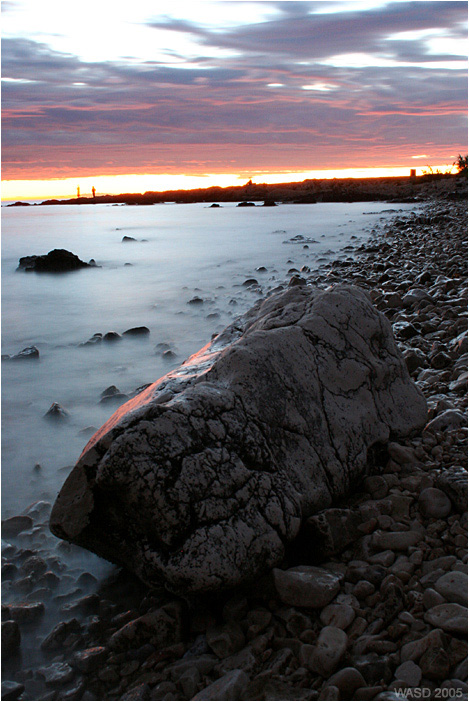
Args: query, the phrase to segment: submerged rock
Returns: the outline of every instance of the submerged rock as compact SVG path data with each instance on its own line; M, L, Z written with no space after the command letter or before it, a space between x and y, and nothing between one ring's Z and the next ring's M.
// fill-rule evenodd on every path
M17 270L40 272L46 272L59 273L72 271L88 267L96 267L96 264L90 264L83 261L76 255L64 249L55 249L44 255L35 255L23 257L19 259L19 263Z
M282 560L286 545L297 535L302 521L339 500L366 475L368 455L391 438L403 437L423 427L427 419L426 400L410 379L404 361L395 344L388 320L375 310L365 292L351 286L340 286L329 292L297 286L260 302L199 352L117 410L89 442L57 498L50 521L53 533L132 570L149 585L162 583L175 592L222 590L253 579Z

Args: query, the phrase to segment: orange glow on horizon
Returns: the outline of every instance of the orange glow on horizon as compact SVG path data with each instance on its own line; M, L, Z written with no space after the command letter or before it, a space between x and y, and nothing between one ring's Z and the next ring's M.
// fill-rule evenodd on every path
M60 179L26 180L3 180L1 201L61 199L76 198L78 186L82 197L90 197L95 186L97 195L117 195L123 193L143 193L147 191L161 192L175 190L203 189L216 186L223 187L244 185L250 179L256 184L267 184L301 182L307 179L360 178L395 177L410 176L411 161L408 167L381 167L302 171L303 172L259 173L252 170L242 174L225 173L196 175L154 174L103 175ZM456 172L452 164L431 166L434 173L438 171L442 173ZM417 175L421 175L429 166L417 167Z

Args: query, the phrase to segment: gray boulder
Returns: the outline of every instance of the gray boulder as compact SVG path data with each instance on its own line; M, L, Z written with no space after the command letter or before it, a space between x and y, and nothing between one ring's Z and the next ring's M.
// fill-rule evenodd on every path
M361 481L375 448L393 438L405 437L424 426L427 415L425 398L410 379L386 318L376 311L366 293L349 285L326 292L299 285L258 303L199 352L118 409L88 443L57 498L50 520L53 533L134 571L145 582L151 585L162 583L175 592L200 592L224 589L252 579L281 561L287 544L298 534L301 521L333 504Z

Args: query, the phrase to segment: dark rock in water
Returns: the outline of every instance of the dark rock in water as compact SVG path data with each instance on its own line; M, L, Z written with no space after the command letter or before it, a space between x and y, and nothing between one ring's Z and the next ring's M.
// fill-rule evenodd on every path
M286 546L298 533L302 521L338 501L367 474L368 455L393 437L405 437L424 426L427 419L426 400L410 379L387 318L375 310L368 296L358 288L340 285L328 293L302 285L259 302L197 354L145 390L110 418L91 440L62 489L53 508L50 525L54 535L84 547L135 572L145 582L152 585L164 582L167 588L180 592L222 590L254 579L283 559Z
M124 335L131 336L145 336L150 334L150 330L145 326L139 326L141 327L137 327L131 328L123 332Z
M195 296L195 297L188 301L187 304L194 305L201 305L204 303L203 299L197 296Z
M6 538L14 537L24 531L30 530L33 526L33 521L30 516L22 515L17 516L4 520L1 524L2 536Z
M212 203L214 204L210 205L210 208L218 208L221 206L217 203Z
M58 273L74 271L79 269L93 266L83 261L73 253L63 249L55 249L44 255L35 256L37 255L23 257L19 259L19 264L17 270Z
M277 206L276 203L273 199L266 199L263 204L264 207L270 207Z
M58 403L54 402L44 416L47 420L59 423L65 422L69 420L69 413L62 407Z
M128 236L124 236L122 239L122 242L136 242L137 240L133 237Z
M307 285L307 281L305 279L298 275L293 275L290 280L288 286L289 287L301 286L305 286Z
M93 346L102 342L104 336L100 333L96 333L87 341L80 344L78 345L81 347L89 346Z
M115 331L111 331L106 333L103 337L103 341L108 342L113 342L117 341L122 340L122 336L116 332Z
M2 355L2 360L18 361L27 360L35 360L39 359L39 351L36 346L31 346L23 349L22 351L15 355L9 356L5 359Z
M18 700L20 696L21 696L25 689L24 685L20 683L13 681L8 680L4 680L1 684L1 699L6 701L9 700Z
M81 436L87 436L85 437L91 436L97 431L97 427L91 425L84 428L77 433Z
M131 398L124 393L116 392L118 393L103 396L101 399L99 404L122 404Z
M171 349L167 349L169 350L164 351L162 355L164 360L171 361L176 358L176 354Z
M242 285L244 286L242 287L249 287L255 285L257 286L258 285L258 281L256 279L252 278L245 280Z
M100 396L102 398L110 396L113 396L120 393L120 391L115 385L111 385L102 392Z
M253 202L241 202L236 206L239 207L254 207L255 205L255 203Z
M256 268L256 272L266 273L267 272L267 268L263 266L261 266Z
M21 641L21 633L17 622L12 620L5 621L2 621L1 634L1 641L2 657L8 658L15 655L20 647Z
M88 263L89 266L92 267L98 267L96 262L95 259L92 258Z

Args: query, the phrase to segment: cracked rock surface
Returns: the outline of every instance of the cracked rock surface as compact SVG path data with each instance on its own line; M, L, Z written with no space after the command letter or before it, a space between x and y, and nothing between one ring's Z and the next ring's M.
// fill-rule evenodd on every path
M203 592L225 589L253 579L281 561L287 544L297 535L302 521L345 496L366 474L370 451L394 438L403 438L422 428L428 419L425 398L410 378L404 361L395 343L389 321L374 308L364 290L341 284L329 292L300 285L262 301L181 366L123 405L91 439L57 498L50 521L53 533L130 569L149 585L164 584L175 592Z

